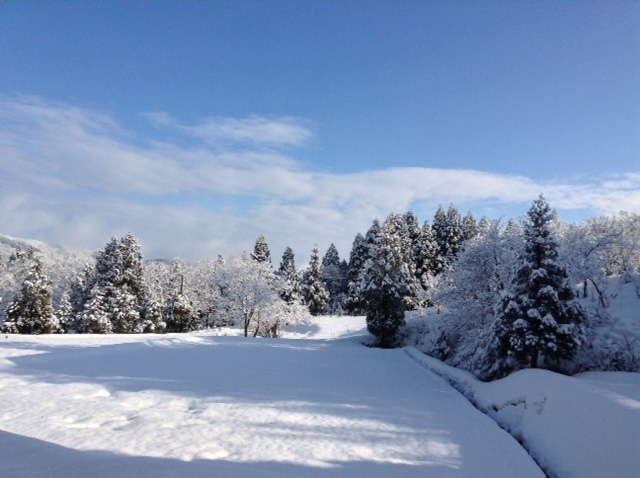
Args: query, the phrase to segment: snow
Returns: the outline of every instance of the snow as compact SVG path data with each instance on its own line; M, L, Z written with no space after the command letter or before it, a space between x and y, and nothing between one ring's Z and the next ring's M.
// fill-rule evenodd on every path
M488 383L481 382L468 372L453 368L410 347L406 351L411 357L446 378L478 407L521 441L530 453L551 477L638 477L640 462L640 374L621 372L589 372L570 377L543 370L521 370L503 379Z
M361 476L542 477L542 472L513 438L475 408L445 380L413 361L403 349L385 350L363 347L364 320L350 317L320 317L314 325L287 331L281 339L257 339L206 333L151 335L122 335L0 336L0 459L3 477L59 477L292 476L298 477Z

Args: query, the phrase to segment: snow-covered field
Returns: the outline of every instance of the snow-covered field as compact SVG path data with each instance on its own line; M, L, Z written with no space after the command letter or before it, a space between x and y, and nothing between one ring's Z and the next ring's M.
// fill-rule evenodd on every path
M221 334L0 336L0 476L7 477L117 476L121 477L228 476L341 476L358 477L419 476L512 477L545 476L524 449L489 417L472 406L466 398L424 364L417 350L383 350L364 347L356 337L365 333L363 318L334 317L317 319L316 324L287 331L281 339L245 339L228 330ZM562 445L553 456L536 458L557 467L557 458L595 466L592 476L605 467L612 467L606 476L634 476L640 466L640 457L627 455L630 448L640 449L640 385L637 374L586 373L576 379L543 372L536 381L527 379L502 387L495 381L495 390L479 400L489 401L522 388L521 395L543 403L540 411L532 406L520 422L534 442L550 440L547 447L530 447L542 454L559 443L576 442L574 447ZM544 418L546 410L553 408L556 419L562 409L571 412L559 424L568 427L560 437ZM544 395L533 395L530 389L550 385L554 387ZM569 456L584 446L583 454ZM517 423L513 415L503 421ZM566 476L578 476L569 469Z

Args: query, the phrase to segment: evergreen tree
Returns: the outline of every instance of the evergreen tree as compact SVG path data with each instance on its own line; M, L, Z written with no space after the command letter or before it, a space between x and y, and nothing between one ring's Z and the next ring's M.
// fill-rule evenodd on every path
M561 359L571 359L584 340L583 329L584 314L576 301L565 270L558 261L558 247L551 230L552 213L542 194L533 204L528 212L524 228L525 250L517 270L513 293L506 295L504 299L493 328L498 341L499 354L504 358L514 358L519 367L555 367Z
M288 304L295 304L301 302L300 277L295 265L295 257L291 247L287 247L284 252L282 258L277 274L280 278L281 286L280 297Z
M363 245L357 245L362 248L361 252L356 256L359 260L350 262L350 275L348 287L347 306L348 310L355 314L366 314L367 302L364 296L363 285L363 277L366 263L378 249L380 243L381 229L378 219L376 218L368 230L365 236Z
M304 299L312 315L318 315L323 309L329 299L329 294L322 280L323 267L319 258L318 246L315 244L311 257L308 269L304 273L302 283L302 291Z
M401 217L391 214L385 221L380 236L378 247L372 252L366 264L362 280L362 288L367 305L367 328L377 339L380 347L390 347L395 345L398 329L404 325L405 297L410 294L411 274L403 256L404 247L402 235L399 231Z
M491 223L486 216L483 216L479 222L478 225L478 233L482 234L489 230L491 227Z
M85 305L77 322L77 330L81 333L104 334L109 334L113 333L113 327L107 309L107 301L102 286L96 283L91 290L89 300Z
M6 319L2 325L2 332L26 334L47 334L55 332L58 327L58 319L54 316L51 285L43 271L42 260L36 258L31 269L22 286L9 305L6 312Z
M429 221L425 221L420 233L418 240L414 247L415 269L415 275L418 289L416 293L417 299L416 307L425 307L430 305L430 297L433 292L432 290L433 278L436 272L437 267L438 245L435 240Z
M349 260L347 274L347 296L345 300L345 306L348 312L354 315L363 314L365 305L363 300L359 293L359 289L361 278L368 255L368 247L364 237L359 232L354 239Z
M464 218L462 222L463 241L467 241L475 237L479 234L479 229L475 218L471 211L469 211Z
M143 313L143 319L137 322L134 327L134 333L160 333L164 332L166 328L166 324L163 317L164 309L163 305L159 302L157 300L151 299L145 305Z
M71 285L70 300L72 309L71 316L71 327L73 330L80 331L81 327L80 320L85 306L91 299L91 292L96 280L96 275L95 266L91 264L86 264L81 274L77 275Z
M449 228L447 215L442 206L440 205L434 217L432 228L433 236L438 247L434 265L434 272L437 274L441 272L446 266L446 259L449 254Z
M447 212L447 245L448 249L446 255L447 260L450 264L455 259L461 247L464 240L464 236L461 216L458 210L454 204L451 204Z
M57 312L57 316L59 324L59 333L68 333L73 331L73 319L72 314L73 310L69 293L66 289L61 296Z
M326 312L331 313L335 313L343 307L348 286L347 283L347 271L340 259L338 251L332 242L324 256L322 262L323 268L322 279L329 294L329 300L325 308Z
M270 250L265 238L262 234L257 239L254 247L254 251L252 255L252 259L258 262L265 262L271 264Z
M167 332L187 332L199 329L199 319L193 308L192 304L184 291L184 263L177 258L173 261L170 284L170 295L164 313L164 320Z

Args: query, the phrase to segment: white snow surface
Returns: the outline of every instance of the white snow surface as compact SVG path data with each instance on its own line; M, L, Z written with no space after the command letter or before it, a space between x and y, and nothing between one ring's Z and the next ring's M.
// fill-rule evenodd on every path
M414 359L444 377L473 402L481 410L490 416L505 429L518 438L550 477L598 478L603 477L630 478L640 476L640 374L624 372L589 372L570 377L545 370L531 369L519 371L503 379L487 383L482 382L469 372L454 368L424 354L413 347L406 347L406 351Z
M281 339L254 339L216 333L149 335L124 335L0 336L0 476L5 477L229 477L326 477L330 476L361 477L543 477L542 472L520 445L443 379L414 361L404 349L384 350L365 347L357 336L365 332L363 318L335 317L318 319L315 324L286 332ZM589 388L594 375L575 381Z

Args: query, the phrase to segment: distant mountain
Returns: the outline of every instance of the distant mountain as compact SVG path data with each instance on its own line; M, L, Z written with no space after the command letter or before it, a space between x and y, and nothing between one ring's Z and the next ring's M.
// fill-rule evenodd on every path
M65 253L64 249L58 246L50 245L44 242L35 240L16 238L6 235L0 234L0 255L2 255L4 261L6 261L16 247L20 247L25 253L31 248L33 248L35 252L48 257L60 255Z

